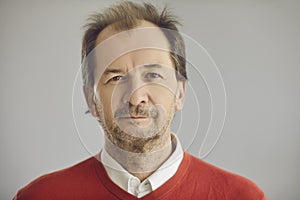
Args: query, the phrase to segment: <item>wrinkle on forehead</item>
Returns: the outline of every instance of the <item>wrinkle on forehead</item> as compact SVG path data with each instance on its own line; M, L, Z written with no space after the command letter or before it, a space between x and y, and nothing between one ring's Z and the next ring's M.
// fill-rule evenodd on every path
M140 50L136 50L129 53L123 55L119 57L115 60L108 66L106 67L105 71L113 69L121 69L125 71L129 71L136 67L139 67L153 65L158 65L166 67L175 68L175 66L174 66L169 52L164 51L155 49L144 49Z

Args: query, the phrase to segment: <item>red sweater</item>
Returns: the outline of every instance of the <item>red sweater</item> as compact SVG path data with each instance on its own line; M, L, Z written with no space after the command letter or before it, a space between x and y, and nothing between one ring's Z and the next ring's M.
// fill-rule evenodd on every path
M252 182L242 177L225 171L202 161L185 152L183 160L178 169L175 175L159 188L140 199L142 200L165 199L181 199L185 200L189 199L214 200L267 200L263 192ZM118 199L131 200L137 200L138 198L126 192L111 181L106 172L102 164L93 157L69 168L45 175L35 180L19 191L14 199L17 200L80 200L114 200Z

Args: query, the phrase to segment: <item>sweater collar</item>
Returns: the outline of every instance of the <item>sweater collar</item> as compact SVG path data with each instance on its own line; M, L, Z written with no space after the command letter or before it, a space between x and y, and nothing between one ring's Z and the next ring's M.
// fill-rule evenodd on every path
M110 179L121 188L131 194L141 197L155 190L161 186L173 176L176 172L182 160L183 156L183 150L179 140L175 134L172 134L172 145L174 150L168 159L152 174L146 179L142 182L139 181L139 179L131 174L125 169L113 158L109 155L107 151L103 147L101 154L101 161Z

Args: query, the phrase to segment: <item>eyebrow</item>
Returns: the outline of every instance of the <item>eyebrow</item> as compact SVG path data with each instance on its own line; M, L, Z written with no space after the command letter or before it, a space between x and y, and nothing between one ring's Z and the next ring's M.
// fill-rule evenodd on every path
M104 73L104 74L117 73L122 73L123 71L124 70L116 69L106 69Z
M111 68L113 69L106 69L104 73L104 74L117 73L121 73L124 71L120 69ZM145 65L141 65L141 67L150 68L161 68L163 67L159 64L147 64Z
M159 64L146 64L148 65L144 65L141 67L150 68L161 68L163 67Z

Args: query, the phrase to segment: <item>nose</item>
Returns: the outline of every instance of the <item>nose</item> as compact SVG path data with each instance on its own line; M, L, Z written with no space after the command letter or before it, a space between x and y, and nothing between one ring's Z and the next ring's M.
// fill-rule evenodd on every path
M135 106L145 104L147 104L149 100L147 89L146 85L140 79L136 77L132 77L128 83L124 97L123 101L124 103L128 103L131 105Z
M145 86L141 86L140 88L136 88L135 90L131 92L129 100L129 104L136 106L139 105L147 104L148 102L148 97L147 92Z

